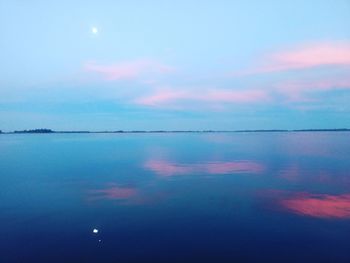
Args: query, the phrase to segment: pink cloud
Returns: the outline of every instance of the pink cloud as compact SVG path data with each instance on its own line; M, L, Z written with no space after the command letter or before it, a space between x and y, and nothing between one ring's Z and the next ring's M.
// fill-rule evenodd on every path
M110 81L117 80L123 80L134 79L147 74L162 74L171 72L174 70L172 67L168 66L156 61L152 60L134 60L136 61L123 62L112 64L106 65L93 62L86 63L84 66L84 71L95 73L101 76L106 80Z
M313 101L307 95L313 92L327 91L341 89L350 89L350 77L344 78L345 77L331 78L326 78L321 76L319 79L314 80L292 81L287 81L280 83L276 85L275 90L282 94L286 96L289 101L293 101L304 102Z
M268 95L265 91L261 90L216 90L214 91L210 91L206 94L201 95L197 98L204 101L223 102L236 102L241 103L258 102L270 100Z
M235 76L268 73L276 73L293 70L301 70L312 69L324 66L332 66L332 71L326 72L307 71L308 75L303 71L293 77L293 80L287 79L282 80L272 79L269 85L264 84L263 89L272 97L276 96L286 102L316 102L315 98L312 93L328 91L340 89L350 89L350 80L349 76L350 64L350 42L321 42L317 43L300 45L293 48L278 52L267 54L250 69L234 74Z
M327 78L329 79L324 79L308 81L302 81L286 82L277 87L281 90L294 91L305 91L322 90L327 91L325 90L330 90L342 88L350 88L350 78L348 79L331 79Z
M220 89L216 90L205 90L197 91L199 90L177 91L166 89L164 90L157 90L154 94L136 99L135 102L137 104L151 106L157 106L172 103L188 101L192 102L194 101L212 103L242 103L265 102L270 99L268 94L262 90L224 90Z
M294 196L280 201L280 204L285 208L294 213L307 216L322 218L350 218L350 194L337 195L317 194L299 193Z
M182 175L194 173L213 174L218 174L241 173L259 173L263 171L264 167L260 164L254 162L248 161L242 161L220 162L216 162L193 164L183 164L173 163L161 160L151 160L145 163L145 168L149 169L159 175L163 176L167 176Z
M144 105L149 106L156 106L159 104L165 103L182 99L185 99L189 97L189 94L183 91L182 91L161 90L160 90L155 93L149 96L142 97L135 100L136 104Z
M350 66L350 43L346 42L321 42L312 44L302 45L293 49L274 53L266 56L263 63L259 66L256 67L251 70L244 72L244 74L266 73L293 70L304 69L327 65Z

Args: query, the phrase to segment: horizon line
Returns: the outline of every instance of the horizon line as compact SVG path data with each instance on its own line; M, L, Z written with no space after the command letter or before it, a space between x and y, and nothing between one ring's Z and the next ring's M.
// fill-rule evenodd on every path
M231 130L107 130L101 131L79 130L63 130L59 131L43 128L39 129L21 130L10 131L6 132L0 130L0 134L41 134L46 133L44 134L57 133L227 133L232 132L230 133L251 132L308 132L325 131L323 132L330 131L350 131L350 128L325 128L321 129L317 128L293 129L253 129Z

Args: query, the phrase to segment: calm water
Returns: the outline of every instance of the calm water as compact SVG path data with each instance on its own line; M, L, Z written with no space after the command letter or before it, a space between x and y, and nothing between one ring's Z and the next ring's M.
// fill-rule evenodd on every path
M251 262L350 262L350 133L336 132L301 133L231 133L209 134L76 134L0 135L0 262Z

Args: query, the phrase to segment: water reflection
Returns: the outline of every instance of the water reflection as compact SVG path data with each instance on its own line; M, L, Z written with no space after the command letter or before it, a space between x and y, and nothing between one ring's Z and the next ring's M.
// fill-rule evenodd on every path
M161 176L169 176L191 174L197 173L210 174L218 174L241 173L259 173L264 170L264 166L258 163L250 161L240 161L218 162L196 163L186 164L171 162L163 160L148 160L144 165L145 168L148 169Z
M287 165L281 169L278 173L279 178L282 178L290 183L297 184L303 184L306 186L313 184L333 186L337 185L341 186L345 188L350 184L350 176L346 173L345 169L339 169L338 171L333 167L329 167L329 165L321 163L319 167L310 166L300 163L296 163L289 165Z
M286 168L287 169L282 169L279 174L280 174L280 177L286 180L293 182L299 181L302 175L300 169L297 165L292 165Z
M302 215L320 218L350 218L350 194L335 195L323 194L300 193L296 193L292 197L285 199L281 199L280 203L283 207L294 213Z
M295 192L280 190L271 190L264 193L264 197L269 203L269 208L277 208L281 211L292 213L297 215L317 218L332 219L350 219L350 193L340 194L322 194L307 192L308 191L300 192Z
M336 149L332 143L328 140L329 134L321 132L317 133L317 132L313 133L303 132L296 132L289 134L283 134L277 139L281 142L277 147L281 147L286 154L294 156L309 156L326 157L324 158L331 157L335 157L334 153ZM337 139L334 135L335 141Z
M130 187L121 187L115 184L111 184L106 188L90 190L89 193L90 200L108 199L113 200L122 200L129 199L132 197L136 196L137 192L138 192L136 188Z
M203 134L181 134L67 135L61 134L45 136L13 136L19 143L7 144L5 135L0 142L0 201L0 222L2 226L1 262L170 262L169 257L176 257L172 262L225 262L287 262L350 262L348 243L350 227L350 145L349 134L336 133L326 134L301 133ZM310 254L310 243L313 249Z

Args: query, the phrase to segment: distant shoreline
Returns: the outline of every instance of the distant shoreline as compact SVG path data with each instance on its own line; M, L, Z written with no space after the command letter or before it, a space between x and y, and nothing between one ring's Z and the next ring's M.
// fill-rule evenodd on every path
M350 129L346 128L340 129L299 129L285 130L281 129L271 130L229 130L174 130L167 131L169 130L151 130L149 131L139 130L123 131L125 130L111 131L56 131L49 129L42 129L24 130L8 132L0 132L0 134L116 134L127 133L125 134L136 133L260 133L287 132L350 132Z

